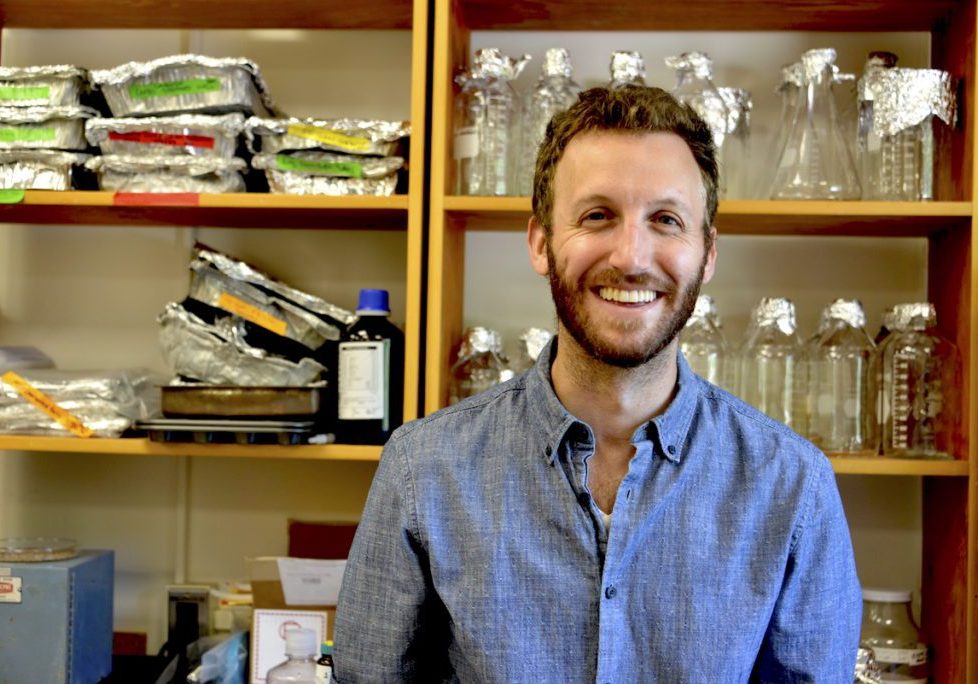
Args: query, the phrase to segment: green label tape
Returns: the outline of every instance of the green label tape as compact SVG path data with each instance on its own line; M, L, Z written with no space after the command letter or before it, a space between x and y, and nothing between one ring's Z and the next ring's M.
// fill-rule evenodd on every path
M0 204L17 204L22 202L25 197L25 191L22 189L0 189Z
M8 143L15 142L46 142L55 141L56 137L56 130L52 128L9 127L8 127L4 128L0 128L0 142Z
M20 86L9 85L5 86L0 86L0 100L50 100L50 87L46 86Z
M362 165L352 162L309 161L281 154L276 156L276 165L279 170L308 173L338 177L362 178Z
M220 78L205 78L203 79L193 79L160 83L132 84L129 88L129 95L134 99L146 99L159 97L202 93L220 91L222 86Z

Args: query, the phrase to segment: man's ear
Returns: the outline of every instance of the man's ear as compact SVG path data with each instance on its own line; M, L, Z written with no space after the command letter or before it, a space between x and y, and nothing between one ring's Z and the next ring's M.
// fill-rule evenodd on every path
M546 230L537 220L535 216L531 216L528 222L527 233L527 242L531 266L539 275L546 276L549 272L549 262L547 254L546 242Z
M706 262L704 267L703 284L707 284L711 281L714 274L717 254L717 231L715 226L710 226L711 237L709 250L706 258Z

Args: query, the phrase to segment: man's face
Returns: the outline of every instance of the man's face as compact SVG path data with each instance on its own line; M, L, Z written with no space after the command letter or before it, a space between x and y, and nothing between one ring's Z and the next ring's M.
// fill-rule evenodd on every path
M533 269L549 278L560 325L590 357L610 365L628 368L644 364L671 344L691 313L702 283L712 279L716 253L714 239L707 250L704 237L705 191L698 166L685 142L672 132L630 133L615 131L592 131L573 137L555 171L552 234L548 240L543 227L531 218L528 236Z

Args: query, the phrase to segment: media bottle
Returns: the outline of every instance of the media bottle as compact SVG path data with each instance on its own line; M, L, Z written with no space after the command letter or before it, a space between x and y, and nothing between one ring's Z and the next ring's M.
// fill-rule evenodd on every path
M285 636L287 660L269 670L266 679L267 684L316 684L316 661L315 657L317 640L314 630L298 628L286 630Z

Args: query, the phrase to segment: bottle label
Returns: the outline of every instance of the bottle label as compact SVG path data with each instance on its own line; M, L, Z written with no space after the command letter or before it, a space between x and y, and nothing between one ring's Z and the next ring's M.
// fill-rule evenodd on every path
M361 342L340 342L339 349L338 382L339 406L339 419L344 420L373 420L382 419L386 422L389 417L386 412L388 401L388 375L390 351L390 340L376 340Z
M454 137L453 152L453 156L455 160L467 159L476 157L479 150L479 137L478 130L473 126L458 129Z
M317 662L315 675L317 684L331 684L332 680L332 666L318 663Z
M878 663L916 665L926 664L927 660L927 648L919 644L917 648L909 649L903 649L872 647L873 653Z
M22 603L22 578L9 576L0 577L0 603Z
M182 80L159 83L144 83L130 85L128 89L129 96L133 99L149 99L159 97L176 96L221 91L222 85L220 78L207 78Z

